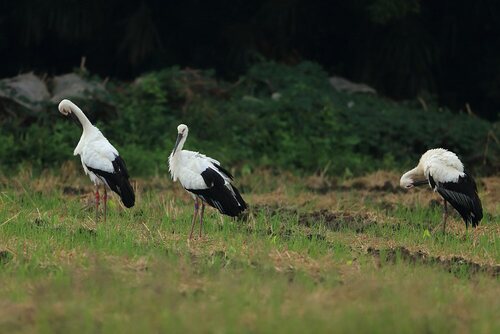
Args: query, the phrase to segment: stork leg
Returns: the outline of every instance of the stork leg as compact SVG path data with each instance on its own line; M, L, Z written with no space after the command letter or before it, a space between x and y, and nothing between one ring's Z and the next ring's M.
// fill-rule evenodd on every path
M105 185L104 190L104 194L103 198L104 204L104 223L106 223L107 213L107 189Z
M194 226L196 222L196 217L198 212L199 206L199 201L197 197L195 199L194 206L194 210L192 222L191 230L190 234L189 239L192 239L193 232L194 230Z
M443 199L444 204L443 219L443 234L445 234L446 226L447 217L448 213L447 206L447 201Z
M199 234L199 238L203 237L202 236L203 219L204 211L205 207L205 203L202 201L201 207L200 220Z
M99 200L99 189L98 185L96 185L95 198L95 212L96 216L95 220L97 224L98 221L98 216Z

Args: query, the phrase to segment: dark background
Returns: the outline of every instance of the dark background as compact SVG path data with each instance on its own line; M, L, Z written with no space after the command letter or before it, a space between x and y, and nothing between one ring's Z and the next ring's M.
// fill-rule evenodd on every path
M468 102L474 113L491 120L498 120L500 105L500 1L490 0L463 1L451 0L357 0L347 1L291 0L227 0L215 1L193 0L174 1L90 0L85 1L59 0L8 1L2 0L0 4L0 78L32 70L38 73L60 74L79 66L82 55L87 57L86 67L93 73L120 79L129 79L146 71L176 65L198 68L214 68L219 76L234 80L251 65L265 59L291 64L304 60L319 62L328 72L371 85L382 94L395 99L413 99L419 97L448 107L455 111L463 110Z

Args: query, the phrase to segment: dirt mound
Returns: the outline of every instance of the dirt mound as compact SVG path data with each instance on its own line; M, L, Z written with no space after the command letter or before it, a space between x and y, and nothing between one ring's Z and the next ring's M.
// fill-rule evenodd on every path
M366 214L362 214L344 211L333 212L325 209L304 213L292 208L288 208L265 205L253 206L251 211L257 211L264 212L269 216L297 216L299 225L303 225L309 227L319 224L324 224L329 229L333 231L337 231L345 229L353 230L357 233L362 233L369 227L377 224L377 222Z
M80 187L64 186L62 190L64 195L82 195L87 193L88 192L86 188Z
M399 259L413 264L418 263L428 265L437 265L444 268L448 272L458 275L466 274L468 277L479 273L483 273L498 279L500 275L500 265L481 264L460 256L442 257L444 256L433 256L421 250L414 251L402 246L394 248L379 249L371 247L367 248L367 253L375 257L380 260L384 259L385 262L394 263Z
M326 210L321 210L299 215L299 224L306 226L311 226L319 223L323 224L333 231L338 231L344 229L354 230L357 233L362 233L369 227L377 224L378 223L367 215L361 214L357 214L350 212L333 212Z
M331 179L323 175L318 175L310 176L306 181L306 186L308 190L318 193L322 193L322 194L333 191L350 191L354 190L361 191L374 192L397 193L405 192L405 189L400 187L399 182L400 175L392 172L380 171L364 176L355 178L341 182L335 179Z

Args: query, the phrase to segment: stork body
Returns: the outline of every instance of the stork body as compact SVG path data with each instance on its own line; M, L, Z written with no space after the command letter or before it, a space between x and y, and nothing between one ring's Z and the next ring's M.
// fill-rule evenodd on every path
M129 175L124 161L114 147L104 136L98 128L91 124L91 123L80 108L70 101L66 99L60 102L58 109L64 115L70 115L75 116L82 126L83 130L81 138L74 151L74 155L80 155L82 165L85 172L94 184L96 191L96 221L98 220L99 194L99 186L104 184L104 220L106 220L107 202L107 189L110 189L119 195L124 205L129 208L135 205L135 195L132 187L129 181Z
M474 228L478 225L483 216L482 206L477 191L477 187L473 178L466 172L462 163L455 153L441 148L436 149L432 149L423 154L417 167L407 172L401 177L400 184L403 187L408 189L419 185L428 184L434 191L439 193L442 197L444 202L443 231L445 231L447 212L447 202L451 204L458 212L464 220L467 228L470 223Z
M202 233L203 218L205 203L217 209L221 213L233 217L237 216L247 208L247 205L241 196L238 190L232 183L233 177L228 171L221 167L220 163L216 160L199 153L182 149L188 134L188 128L185 124L178 125L178 137L174 148L169 158L169 170L174 181L179 181L186 191L190 193L194 200L194 211L190 236L191 240L201 200L200 227L199 234L200 238Z

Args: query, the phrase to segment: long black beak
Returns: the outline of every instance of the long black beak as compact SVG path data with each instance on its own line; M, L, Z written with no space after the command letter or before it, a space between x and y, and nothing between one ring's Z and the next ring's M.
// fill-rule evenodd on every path
M175 153L181 140L183 136L180 132L177 137L177 138L174 148L172 152L172 156Z
M412 183L414 187L415 186L420 186L429 184L428 180L418 180L420 181L416 181Z
M81 124L77 116L72 112L70 112L69 115L73 122L78 125L82 125Z

